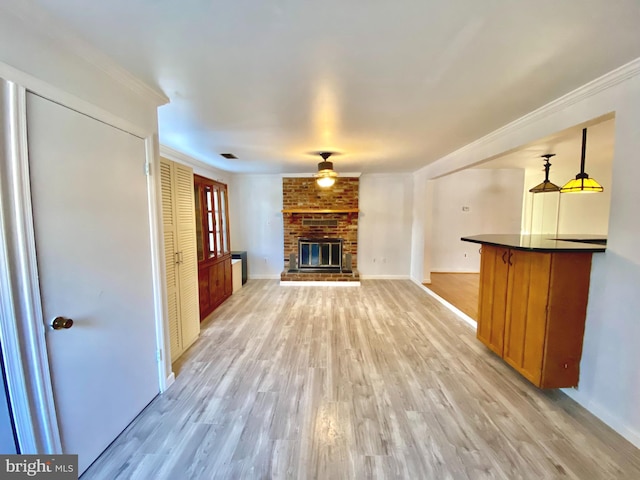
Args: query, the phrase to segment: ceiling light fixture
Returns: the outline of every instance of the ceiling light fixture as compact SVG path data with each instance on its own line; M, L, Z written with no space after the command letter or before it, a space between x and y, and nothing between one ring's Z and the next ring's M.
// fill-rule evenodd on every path
M548 160L556 154L545 154L540 157L545 158L544 168L545 174L545 178L543 182L530 189L529 192L536 193L540 193L557 192L561 190L561 188L549 181L549 173L551 165Z
M582 132L582 147L580 171L575 178L566 183L561 189L561 193L588 192L603 192L603 187L598 182L591 178L589 176L585 171L586 143L587 130L585 127Z
M333 169L333 163L327 160L334 152L319 152L318 154L323 158L322 162L318 163L318 172L315 176L316 178L316 182L319 186L323 188L327 188L333 186L335 182L338 175Z

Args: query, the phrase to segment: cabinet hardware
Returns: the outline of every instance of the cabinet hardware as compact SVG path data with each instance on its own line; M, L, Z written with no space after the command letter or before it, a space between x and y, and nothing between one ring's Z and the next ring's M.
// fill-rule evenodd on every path
M507 263L505 258L507 253L507 251L505 250L502 255L502 260L504 265L505 264Z
M513 252L509 252L508 263L511 267L513 264L511 260L513 255Z

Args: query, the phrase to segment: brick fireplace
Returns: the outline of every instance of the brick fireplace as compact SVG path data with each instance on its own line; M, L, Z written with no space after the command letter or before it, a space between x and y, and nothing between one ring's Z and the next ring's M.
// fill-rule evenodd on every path
M284 269L281 275L281 281L359 281L357 266L358 200L359 178L339 177L333 187L325 189L318 187L314 178L307 178L283 178ZM326 260L327 252L332 252L331 265L321 265L322 259ZM336 259L336 242L340 243L340 258ZM306 252L312 253L318 251L318 257L306 257Z

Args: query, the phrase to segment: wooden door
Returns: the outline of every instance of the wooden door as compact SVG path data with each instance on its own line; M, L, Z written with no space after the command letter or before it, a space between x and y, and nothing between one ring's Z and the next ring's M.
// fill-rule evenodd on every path
M146 154L143 140L72 110L32 94L27 94L27 125L30 175L38 271L50 370L63 451L79 455L79 473L83 472L159 392L157 360L147 183L144 168ZM75 321L71 329L53 330L49 323L59 315Z
M508 261L509 265L509 271L503 357L512 366L535 385L540 386L541 373L543 362L547 316L547 305L549 293L551 261L551 253L511 250Z
M503 345L507 295L507 284L509 267L508 262L509 249L490 245L483 245L481 252L480 288L478 314L477 338L498 355L503 356Z

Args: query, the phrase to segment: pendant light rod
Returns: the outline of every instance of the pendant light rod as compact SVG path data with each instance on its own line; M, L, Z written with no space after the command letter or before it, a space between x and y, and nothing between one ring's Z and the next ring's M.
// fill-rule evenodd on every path
M544 171L545 169L545 183L549 183L549 176L550 168L552 164L549 163L549 158L550 158L556 155L554 154L545 154L540 157L545 158Z
M585 171L586 148L587 131L587 128L583 128L582 133L582 144L581 159L580 174L583 178Z
M561 190L561 193L597 192L603 192L603 187L598 182L593 179L585 172L586 146L587 128L583 128L582 133L582 144L580 168L580 172L575 177L575 179L571 180L564 185Z
M545 193L558 192L560 189L560 187L552 183L549 179L550 168L552 164L548 160L556 154L545 154L540 156L545 159L544 167L545 177L543 182L530 189L529 192L536 194L537 193Z

